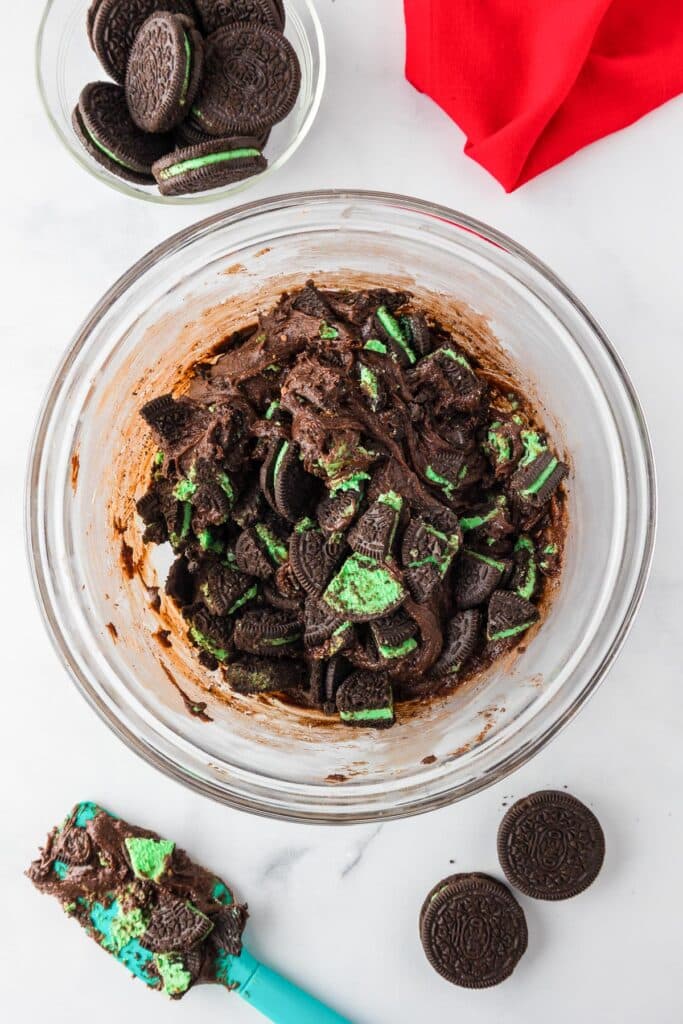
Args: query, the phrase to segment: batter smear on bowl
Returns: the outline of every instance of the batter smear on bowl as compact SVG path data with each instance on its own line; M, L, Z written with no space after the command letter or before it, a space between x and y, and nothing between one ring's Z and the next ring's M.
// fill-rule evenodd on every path
M450 687L514 646L539 619L544 589L561 566L565 465L553 451L526 398L497 386L443 325L433 322L408 294L379 289L359 292L319 290L311 281L301 291L283 295L274 309L227 340L220 353L198 366L186 394L159 396L140 410L158 445L148 489L137 505L148 544L170 543L176 556L165 587L187 622L189 639L206 669L223 671L234 691L244 694L285 691L290 699L337 716L348 726L386 728L394 724L396 704Z

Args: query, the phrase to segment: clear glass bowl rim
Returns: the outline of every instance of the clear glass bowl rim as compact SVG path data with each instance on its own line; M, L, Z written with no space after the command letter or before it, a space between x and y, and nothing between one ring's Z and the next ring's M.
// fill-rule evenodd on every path
M113 284L84 321L58 367L49 386L30 447L25 494L25 538L35 595L51 642L79 691L104 722L129 748L167 776L216 801L264 817L312 824L349 824L403 818L440 808L495 784L528 762L570 723L610 670L628 635L641 602L652 565L657 525L657 486L653 450L643 410L628 373L610 340L580 300L541 260L506 235L480 221L450 208L397 194L357 190L335 189L286 194L255 201L211 216L175 234L146 254ZM145 738L137 735L111 711L74 658L48 590L45 561L49 562L38 514L37 487L45 454L45 442L60 389L93 330L116 301L158 262L206 234L265 213L330 202L343 201L400 207L410 212L444 220L500 248L529 266L562 296L585 323L612 363L637 427L636 445L642 460L647 501L641 515L646 527L641 560L627 609L607 651L571 704L545 730L518 744L517 749L464 784L399 806L349 813L347 808L337 814L309 811L297 804L285 810L280 805L270 806L193 775L191 771L153 749Z
M72 159L94 179L125 196L157 205L174 206L191 206L212 203L229 199L263 182L279 169L284 166L300 147L309 133L318 114L325 88L327 73L327 56L325 39L321 23L313 0L301 0L307 9L313 25L319 60L319 68L310 109L299 131L286 149L260 174L224 189L184 196L164 196L153 191L145 192L110 174L100 173L80 154L77 144L65 134L51 111L48 96L48 86L44 77L42 60L44 37L48 20L56 0L47 0L41 18L36 38L34 53L34 70L43 109L54 132Z

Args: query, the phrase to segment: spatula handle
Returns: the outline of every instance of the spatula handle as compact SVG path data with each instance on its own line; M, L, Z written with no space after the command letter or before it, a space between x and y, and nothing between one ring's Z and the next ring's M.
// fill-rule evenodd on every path
M239 995L274 1024L353 1024L348 1019L341 1016L279 974L258 961L244 949L238 960L244 980L238 981L236 990Z

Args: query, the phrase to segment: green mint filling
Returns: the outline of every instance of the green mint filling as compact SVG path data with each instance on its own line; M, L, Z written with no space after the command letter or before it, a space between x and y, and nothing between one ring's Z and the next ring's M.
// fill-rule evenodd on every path
M357 711L341 711L340 714L341 721L368 721L389 719L393 719L394 715L393 706L384 708L372 709L365 709Z
M354 552L343 564L340 570L327 587L323 599L327 605L340 614L353 616L375 617L396 606L405 598L406 592L401 582L386 568L372 559Z
M123 160L102 144L90 130L81 117L80 122L88 137L95 146L115 163L138 175L140 172Z
M258 585L254 585L246 591L232 606L228 611L227 615L232 615L247 603L258 596Z
M288 560L288 549L272 532L265 524L257 523L254 528L258 537L272 561L283 565Z
M529 622L502 630L489 636L489 641L494 641L511 638L524 632L534 625L534 622Z
M221 489L227 496L231 504L234 502L235 494L231 480L227 473L223 472L218 475L218 482Z
M163 954L154 954L153 961L161 979L163 991L170 996L179 995L187 991L192 983L192 975L185 967L183 960L177 953L165 953Z
M274 414L278 411L280 407L280 402L277 400L273 400L270 404L265 414L265 419L269 421L273 418Z
M360 370L360 382L361 390L373 401L377 400L379 393L379 388L377 376L372 369L361 363Z
M352 490L362 493L363 487L363 482L371 479L370 475L366 472L360 471L334 484L330 488L330 494L333 496L340 492L344 492Z
M181 502L186 502L196 493L198 486L196 483L189 479L183 479L178 483L174 489L173 494L176 499Z
M431 564L435 566L443 578L459 549L460 543L458 534L446 535L429 524L425 524L425 532L437 538L447 548L441 557L431 554L421 559L417 559L418 549L410 549L414 560L408 563L410 568L416 568Z
M521 437L524 448L524 454L520 460L519 467L523 468L529 465L548 449L543 441L537 431L525 430L521 432Z
M498 432L501 426L501 423L493 423L490 428L487 437L487 442L494 454L497 463L504 463L509 462L512 457L512 448L510 440Z
M472 367L468 359L462 354L449 347L442 347L436 351L435 355L441 354L465 368L471 371Z
M334 340L339 337L339 333L337 329L323 321L320 327L319 334L321 339L330 340Z
M401 512L403 504L403 498L394 491L393 490L382 494L377 499L378 503L386 506L399 513Z
M437 473L430 464L426 469L425 474L428 480L440 486L446 495L450 497L456 488L456 485L451 481Z
M165 457L164 452L159 449L155 454L153 460L153 467L160 467L163 465Z
M409 638L401 644L394 646L379 644L378 647L381 656L387 659L393 659L405 656L415 650L418 646L417 641L413 638Z
M261 156L260 150L253 148L241 148L226 152L214 153L203 156L185 160L171 166L161 171L159 177L164 181L189 171L200 169L204 167L240 159Z
M276 459L273 471L273 479L276 480L281 472L283 461L289 449L290 445L288 441L284 441L280 448Z
M537 571L534 546L532 541L527 536L521 536L518 540L515 546L515 552L522 551L527 551L529 555L526 567L526 571L524 581L520 586L516 588L516 592L520 597L530 601L536 588L537 578Z
M209 551L221 554L224 550L225 545L221 540L214 538L213 534L210 528L206 528L199 535L198 539L202 550Z
M482 562L499 570L501 573L505 571L505 565L501 562L483 554L469 549L465 549L466 553L470 556Z
M390 337L396 342L403 351L411 364L416 363L417 358L411 347L408 344L398 321L389 311L385 306L380 306L377 311L377 317L382 326Z
M125 842L132 868L136 877L156 881L160 878L166 869L170 858L175 848L175 842L167 840L156 840L148 838L128 837Z
M287 646L294 644L300 639L300 634L295 635L295 636L287 638L265 638L263 641L264 646L273 647L273 648Z
M468 532L478 528L493 520L507 503L504 495L496 499L496 503L491 510L483 515L480 514L469 517L464 517L458 521L462 532Z
M182 108L186 102L189 88L192 64L192 48L187 33L184 33L184 44L186 60L185 75L179 104Z
M181 541L187 537L190 531L192 514L192 504L186 501L183 505L183 521L180 534L174 533L170 535L170 540L173 547L176 547Z
M196 627L192 626L189 631L192 638L199 647L212 655L220 662L228 661L229 655L228 651L220 647L204 634Z
M295 534L302 534L312 529L315 529L317 524L309 517L305 517L297 523L295 527Z
M378 339L369 339L364 346L364 350L372 351L383 355L387 355L387 346L383 342Z
M558 459L553 457L549 464L530 486L524 489L520 492L522 496L529 496L538 493L555 471L558 465Z

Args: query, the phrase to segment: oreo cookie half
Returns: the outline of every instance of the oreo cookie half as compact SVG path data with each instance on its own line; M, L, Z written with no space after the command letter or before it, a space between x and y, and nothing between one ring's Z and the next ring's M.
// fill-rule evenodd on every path
M291 657L293 649L302 637L302 626L297 618L285 612L272 610L250 611L243 614L236 623L233 636L235 647L243 652L271 658Z
M407 585L414 599L419 603L424 603L441 584L453 561L460 547L462 536L455 517L451 523L440 522L438 517L430 513L433 522L424 516L416 516L412 518L404 534L401 552L401 557Z
M168 132L185 118L198 91L202 76L204 45L201 35L189 25L185 17L162 12L150 16L140 28L131 50L126 73L126 98L132 119L143 131L151 133Z
M399 574L390 567L358 553L354 553L343 564L326 589L322 600L331 610L343 619L348 619L353 622L366 622L378 618L383 618L398 608L406 598L407 593Z
M186 952L205 940L214 927L211 920L186 900L182 900L164 892L160 894L157 902L151 912L147 929L141 939L141 945L155 953Z
M491 643L510 639L518 636L526 631L538 621L539 613L537 607L514 592L501 590L495 592L491 598L488 609L487 640Z
M403 505L403 499L394 490L380 495L367 510L348 534L348 542L353 550L367 557L383 562L392 551Z
M104 168L118 177L136 184L146 185L153 184L152 167L156 160L172 148L172 139L165 135L150 136L141 131L134 123L128 110L124 90L119 86L109 83L90 83L84 88L72 116L72 125L79 140L88 153Z
M104 68L114 81L122 85L125 80L128 61L136 37L145 20L157 12L164 11L176 14L182 14L192 19L194 14L190 0L102 0L97 7L93 4L92 28L90 34L91 44Z
M301 661L252 657L247 657L230 664L227 675L229 684L235 692L246 695L271 692L282 692L299 688L306 684L306 665Z
M192 109L192 118L204 131L217 136L253 136L267 130L287 116L293 108L300 90L301 74L297 55L290 43L280 32L266 25L253 23L227 26L212 34L206 42L205 73L201 89Z
M221 616L232 615L258 596L258 585L254 579L219 562L214 562L206 569L199 587L200 596L212 614Z
M509 881L529 897L545 900L558 900L572 898L590 886L601 870L605 853L605 839L600 823L590 809L570 794L560 791L540 791L516 802L506 813L498 832L498 852L500 863Z
M311 520L305 519L298 524L290 538L289 553L292 570L299 584L307 594L315 596L322 594L328 584L343 551L343 543L327 539Z
M380 673L359 671L354 673L343 682L337 691L336 702L341 721L346 725L376 728L388 728L395 722L392 688L386 676Z
M285 25L284 8L279 0L195 0L195 6L199 14L204 31L207 36L228 25L254 22L268 25L275 29L282 31Z
M484 874L458 874L442 880L427 896L420 915L420 936L425 953L433 968L446 980L458 986L475 989L490 987L499 984L511 975L527 948L528 932L524 912L507 887Z
M465 549L460 556L455 570L453 583L456 608L462 610L472 608L485 603L499 586L512 566L508 561L493 558L475 551Z
M383 619L373 621L370 625L370 630L379 658L386 663L407 656L417 649L418 643L416 638L418 631L417 622L401 611L399 611L393 615Z
M482 640L482 615L478 609L469 609L457 613L448 623L446 628L443 648L440 656L430 673L435 678L455 678L475 652Z
M196 193L224 187L262 172L269 166L255 138L235 138L216 138L169 153L153 164L152 171L162 195L170 196Z

